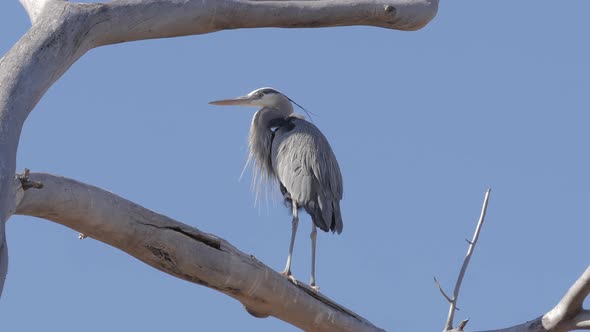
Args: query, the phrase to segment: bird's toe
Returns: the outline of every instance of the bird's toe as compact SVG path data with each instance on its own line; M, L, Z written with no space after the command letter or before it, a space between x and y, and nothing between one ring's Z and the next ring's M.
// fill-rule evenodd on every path
M298 285L298 283L294 276L292 274L290 270L281 272L281 274L289 279L293 284Z

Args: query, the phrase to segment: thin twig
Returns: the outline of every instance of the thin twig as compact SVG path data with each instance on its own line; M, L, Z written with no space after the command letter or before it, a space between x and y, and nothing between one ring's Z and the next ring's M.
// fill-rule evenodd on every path
M447 320L446 322L444 331L451 331L453 328L453 324L454 314L456 309L456 305L461 285L474 249L477 243L479 236L485 217L489 198L491 191L489 188L486 192L479 220L476 227L473 237L468 248L467 253L464 259L453 293L453 298L450 302L450 306ZM461 323L463 325L461 329L465 326L466 322L465 321Z
M453 301L444 291L441 286L436 277L432 277L434 278L434 281L437 287L445 299L450 303L454 302Z
M457 327L457 331L463 331L464 327L465 327L469 320L470 319L466 319L462 321L461 321Z

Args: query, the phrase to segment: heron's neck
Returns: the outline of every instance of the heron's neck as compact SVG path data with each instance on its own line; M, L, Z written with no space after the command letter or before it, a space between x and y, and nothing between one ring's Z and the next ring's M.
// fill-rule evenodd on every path
M249 136L249 161L253 163L254 169L262 173L257 175L267 179L273 177L274 173L272 169L271 152L271 147L273 135L271 128L273 127L272 123L285 117L282 112L271 108L263 108L256 112L252 120Z
M256 112L252 120L249 136L249 159L254 162L256 167L257 167L267 176L272 177L274 173L272 169L271 152L271 148L273 136L272 128L278 126L276 125L289 116L292 112L292 107L290 103L281 108L263 108Z

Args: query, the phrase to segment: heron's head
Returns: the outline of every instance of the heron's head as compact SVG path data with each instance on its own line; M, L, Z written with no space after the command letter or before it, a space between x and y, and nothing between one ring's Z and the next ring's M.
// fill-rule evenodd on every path
M210 102L209 104L216 105L233 105L280 109L285 108L292 110L291 102L289 98L272 88L264 87L265 88L260 88L253 91L244 96L228 99L219 100Z

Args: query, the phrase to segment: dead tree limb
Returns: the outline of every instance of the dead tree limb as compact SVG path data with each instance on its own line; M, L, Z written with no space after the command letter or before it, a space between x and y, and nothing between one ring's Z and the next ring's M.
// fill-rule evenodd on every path
M435 277L435 281L438 288L450 304L449 311L445 325L444 331L451 331L462 332L468 320L461 321L457 327L453 329L453 323L455 311L457 310L457 306L456 306L462 281L465 275L467 268L476 245L481 231L481 228L485 219L491 189L488 189L485 194L484 200L479 218L473 237L471 241L467 240L469 246L456 282L453 293L453 297L451 298L444 292Z
M583 308L583 303L590 292L590 265L585 271L570 288L556 306L545 314L537 318L522 324L500 329L481 331L479 332L565 332L575 330L590 330L590 310ZM487 189L479 220L473 237L470 242L468 239L469 247L458 277L455 286L452 298L447 295L435 278L435 282L438 288L450 305L448 316L445 325L444 332L463 332L468 320L464 320L459 323L457 327L453 328L453 321L459 292L467 267L480 234L481 228L485 218L489 197L491 190Z
M223 239L144 208L107 191L73 180L47 174L31 173L28 178L43 185L43 189L23 191L22 187L15 189L22 192L15 213L47 219L71 228L91 238L104 242L125 252L153 267L176 277L217 290L240 301L249 313L256 317L273 316L307 331L383 331L356 314L331 300L300 282L296 285L252 256L242 252Z

